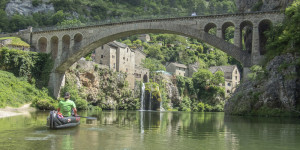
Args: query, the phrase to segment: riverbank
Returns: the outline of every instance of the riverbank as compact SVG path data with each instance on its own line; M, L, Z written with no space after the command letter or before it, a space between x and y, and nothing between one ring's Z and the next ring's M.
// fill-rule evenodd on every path
M35 111L36 111L36 109L31 107L30 108L30 104L26 104L18 108L14 108L10 107L0 108L0 118L15 116L20 115L26 115L24 116L31 115L28 113Z

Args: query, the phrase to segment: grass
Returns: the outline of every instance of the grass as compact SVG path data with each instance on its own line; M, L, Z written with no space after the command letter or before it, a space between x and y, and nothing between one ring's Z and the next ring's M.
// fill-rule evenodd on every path
M16 37L4 37L0 38L0 40L2 40L11 39L12 41L13 42L9 45L17 46L20 46L29 47L31 46L27 43L21 40L20 38Z
M18 107L23 104L31 102L35 100L41 99L41 98L49 100L53 100L52 98L48 96L48 94L46 90L40 90L35 87L35 85L29 84L25 78L19 78L14 76L14 74L4 71L0 70L0 108L3 108L7 106Z

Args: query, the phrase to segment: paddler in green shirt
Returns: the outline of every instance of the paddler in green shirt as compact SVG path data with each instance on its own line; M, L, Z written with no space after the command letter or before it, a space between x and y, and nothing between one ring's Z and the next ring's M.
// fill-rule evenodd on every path
M64 98L64 100L61 100L59 103L58 108L58 112L61 112L64 117L68 117L71 116L71 111L72 109L75 115L76 117L77 115L77 111L75 103L71 100L69 99L70 97L70 93L68 92L66 92Z

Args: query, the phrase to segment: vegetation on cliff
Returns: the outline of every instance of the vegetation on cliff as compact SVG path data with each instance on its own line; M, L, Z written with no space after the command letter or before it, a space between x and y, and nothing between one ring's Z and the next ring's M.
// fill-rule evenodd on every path
M198 15L218 14L227 13L234 13L236 10L234 0L167 0L160 1L144 0L96 0L98 1L90 0L51 0L46 3L53 3L56 12L50 13L42 13L38 12L28 16L16 14L12 16L8 16L5 11L5 7L9 0L2 0L0 3L0 32L14 32L21 29L25 29L29 26L37 27L41 27L59 25L65 20L78 20L77 23L87 23L92 21L115 20L122 18L132 18L144 16L162 15L175 16L190 16L194 12ZM32 0L33 7L42 4L41 0Z
M229 114L244 115L278 116L299 116L300 104L299 94L300 80L300 71L299 73L300 63L299 53L300 51L300 30L299 26L300 22L300 0L295 0L292 5L285 10L286 17L283 23L275 26L269 31L266 34L268 38L266 59L262 66L258 66L258 65L251 67L251 72L249 76L251 80L242 84L236 91L236 92L225 105L225 112Z

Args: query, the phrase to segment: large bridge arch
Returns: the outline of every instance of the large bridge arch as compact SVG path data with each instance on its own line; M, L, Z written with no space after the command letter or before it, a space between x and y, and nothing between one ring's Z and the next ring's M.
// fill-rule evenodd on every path
M264 24L269 22L264 20L270 20L274 24L281 22L284 18L284 14L280 12L259 12L255 13L229 14L188 17L141 20L125 22L110 23L106 22L103 24L96 25L62 29L44 29L38 29L32 32L32 30L26 32L18 33L17 35L30 41L32 50L39 49L39 52L43 51L50 52L51 44L50 40L53 36L57 36L59 38L58 45L58 55L51 74L49 85L53 90L54 96L58 96L61 85L64 79L64 72L74 63L94 49L114 40L136 34L153 33L165 33L176 34L201 40L223 51L236 59L242 63L244 67L249 67L254 64L258 64L263 57L264 50L259 48L264 44L260 44L260 35L259 35L264 28ZM252 29L248 42L252 44L248 50L249 51L243 51L241 46L242 44L242 31L246 25L247 26ZM229 43L224 40L224 31L229 26L234 26L234 33L231 33L234 38L234 45ZM211 35L205 31L209 30L211 23L217 28L216 35ZM39 38L44 37L43 40Z
M223 51L229 55L233 57L239 61L245 66L250 66L250 59L249 55L245 52L240 50L240 48L234 45L229 43L222 39L210 34L195 28L189 28L185 25L165 23L157 23L156 22L149 24L142 24L139 26L126 25L121 26L117 26L113 28L110 28L109 32L107 31L102 32L98 33L90 38L86 38L84 42L89 42L84 44L76 50L71 54L62 59L61 63L56 69L56 71L62 73L66 71L71 65L87 54L91 51L105 44L114 40L133 35L137 34L152 33L164 33L175 34L193 38L200 40L209 44Z

